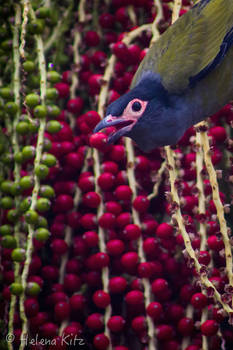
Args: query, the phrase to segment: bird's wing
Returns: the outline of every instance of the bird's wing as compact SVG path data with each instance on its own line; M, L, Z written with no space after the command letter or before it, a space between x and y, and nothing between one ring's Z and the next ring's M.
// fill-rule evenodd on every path
M226 54L228 50L233 44L233 0L201 0L198 4L181 17L154 43L141 63L135 75L132 85L136 85L145 71L152 71L160 74L164 87L171 93L182 93L186 88L205 76L219 64Z

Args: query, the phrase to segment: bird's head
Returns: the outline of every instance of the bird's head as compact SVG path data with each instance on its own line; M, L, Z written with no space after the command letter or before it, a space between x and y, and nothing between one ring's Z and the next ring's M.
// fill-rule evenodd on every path
M151 72L148 72L143 75L138 84L125 94L108 106L105 118L95 127L94 133L108 127L113 126L117 129L108 137L108 143L113 143L122 136L126 136L132 138L143 151L149 151L157 147L172 143L178 140L174 138L177 133L177 125L174 118L173 120L167 116L167 112L171 107L171 101L168 93L163 86L159 75Z

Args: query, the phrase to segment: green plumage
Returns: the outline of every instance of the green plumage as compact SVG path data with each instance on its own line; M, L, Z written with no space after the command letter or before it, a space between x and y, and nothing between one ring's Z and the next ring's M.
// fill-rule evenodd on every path
M162 84L169 93L181 94L188 88L191 77L195 76L211 63L219 53L221 45L226 35L233 27L233 0L202 0L189 11L181 17L162 35L158 41L153 44L146 56L141 63L135 75L132 86L136 84L144 71L152 71L160 74L162 80ZM225 69L229 69L227 63L233 60L233 45L228 51L223 61L219 66ZM218 75L219 67L215 68L203 81L210 78L214 74ZM232 69L232 62L229 68ZM229 70L228 74L232 73Z

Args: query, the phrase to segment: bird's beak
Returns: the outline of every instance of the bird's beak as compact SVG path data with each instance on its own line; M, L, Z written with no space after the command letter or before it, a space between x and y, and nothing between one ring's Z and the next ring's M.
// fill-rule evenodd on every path
M123 136L132 129L133 125L135 124L136 120L126 117L128 116L115 117L110 114L98 123L93 132L95 133L105 128L114 126L117 129L113 133L108 136L108 143L112 143L114 142L122 136Z

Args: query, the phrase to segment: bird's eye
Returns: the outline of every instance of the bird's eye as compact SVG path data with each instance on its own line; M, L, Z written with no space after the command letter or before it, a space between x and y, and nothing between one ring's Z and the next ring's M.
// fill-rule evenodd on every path
M132 110L136 112L140 111L142 107L141 103L139 101L135 101L132 105Z

